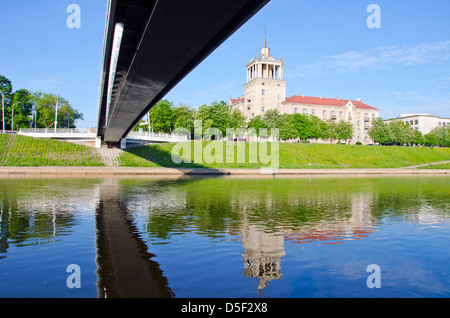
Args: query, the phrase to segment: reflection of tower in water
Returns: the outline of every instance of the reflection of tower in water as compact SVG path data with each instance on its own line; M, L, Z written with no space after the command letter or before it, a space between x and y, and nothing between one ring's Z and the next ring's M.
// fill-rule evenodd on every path
M268 282L274 279L281 279L281 258L285 255L283 243L283 236L279 234L265 232L263 228L253 225L245 224L241 229L242 241L244 249L243 257L244 259L244 276L249 277L258 278L257 290L260 291L266 287Z

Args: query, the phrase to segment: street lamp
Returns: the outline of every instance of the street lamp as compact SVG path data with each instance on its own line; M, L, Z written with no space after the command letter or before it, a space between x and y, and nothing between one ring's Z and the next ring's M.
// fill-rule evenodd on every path
M0 92L2 97L2 115L3 129L3 133L5 133L5 123L4 108L4 93L2 92Z
M58 98L56 104L55 119L55 125L54 132L56 135L57 129L57 121L58 105L59 100Z

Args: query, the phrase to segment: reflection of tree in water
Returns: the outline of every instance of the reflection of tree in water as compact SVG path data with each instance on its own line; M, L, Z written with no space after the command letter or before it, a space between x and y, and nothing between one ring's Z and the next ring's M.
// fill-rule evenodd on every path
M362 239L372 233L383 218L395 214L411 216L426 204L432 207L441 208L449 194L448 190L443 190L436 195L436 179L422 179L418 182L413 178L319 178L279 179L275 178L247 179L210 178L212 179L176 181L160 181L149 186L132 200L138 210L145 210L148 216L146 229L150 236L167 240L174 233L182 231L194 231L201 235L213 238L229 235L238 235L243 244L244 276L258 278L257 289L261 291L271 279L281 279L281 259L284 255L284 242L297 243L319 242L323 244L341 244L348 240ZM448 180L443 179L444 189L448 189ZM145 185L145 181L141 181L139 185Z
M40 179L3 179L0 184L0 255L7 253L10 244L20 246L44 244L56 241L60 237L70 233L70 228L77 224L74 207L78 205L93 206L95 202L92 198L92 190L94 182L87 180L70 180L56 179L51 181Z

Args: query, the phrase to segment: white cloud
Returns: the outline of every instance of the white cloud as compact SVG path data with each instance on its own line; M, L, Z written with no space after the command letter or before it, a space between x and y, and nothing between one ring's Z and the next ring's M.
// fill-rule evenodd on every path
M401 45L379 47L366 51L350 51L330 56L311 64L303 66L297 70L297 75L303 77L322 75L331 75L347 73L353 73L361 71L389 69L397 66L402 67L423 64L450 59L450 41L436 41L438 42L424 43L416 45Z

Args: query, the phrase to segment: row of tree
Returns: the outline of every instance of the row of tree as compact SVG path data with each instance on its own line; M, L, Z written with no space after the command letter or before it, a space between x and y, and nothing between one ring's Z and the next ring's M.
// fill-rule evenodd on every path
M375 118L372 122L372 126L368 132L371 139L380 144L385 145L417 145L440 146L450 147L450 126L437 127L426 135L423 135L419 130L411 129L410 125L400 120L395 120L388 123L384 122L381 118Z
M237 109L231 110L225 102L214 102L209 105L201 105L196 112L191 108L184 105L175 106L169 100L162 100L152 108L149 114L148 122L145 125L143 120L133 129L153 130L151 131L169 133L178 128L185 128L193 135L195 129L200 127L194 127L195 121L202 121L202 135L208 128L217 128L221 132L223 136L227 136L227 129L254 129L259 136L260 128L266 128L269 134L273 128L279 129L279 138L283 140L316 140L320 139L334 141L345 141L351 139L353 135L353 128L352 124L345 121L336 122L331 120L327 121L323 121L319 117L300 114L281 114L276 110L269 110L262 116L258 116L254 117L248 121L241 111Z
M1 107L3 107L0 128L2 130L4 121L6 130L16 130L22 128L52 128L55 124L55 116L57 110L57 116L58 128L76 128L76 120L82 120L84 115L77 110L73 108L67 100L60 96L52 94L40 92L31 92L26 89L20 89L13 91L11 81L0 74L0 99L3 99Z

